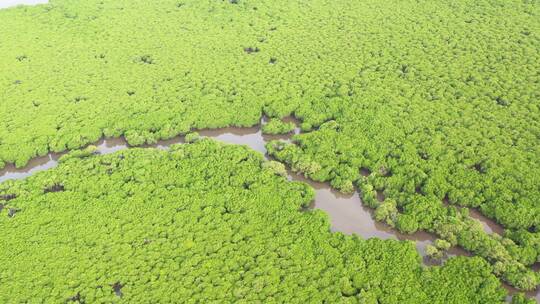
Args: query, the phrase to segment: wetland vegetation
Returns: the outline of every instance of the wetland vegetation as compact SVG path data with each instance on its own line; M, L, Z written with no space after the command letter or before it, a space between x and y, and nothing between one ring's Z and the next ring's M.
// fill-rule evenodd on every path
M202 139L193 144L175 145L168 151L152 148L121 151L105 155L71 153L63 157L60 166L19 181L10 181L0 184L0 195L5 201L1 221L0 247L10 250L0 255L0 272L9 276L2 279L0 298L1 302L30 302L36 298L56 302L76 299L87 303L119 301L130 303L175 301L179 298L205 302L214 301L312 302L419 303L427 301L457 303L464 299L488 303L503 302L505 293L488 265L482 258L455 258L440 266L423 268L413 243L373 238L367 240L330 231L328 217L323 211L301 211L313 200L315 193L307 184L288 180L266 162L260 154L245 147L222 144L211 139Z
M345 1L163 0L155 1L101 0L79 1L51 0L48 4L0 9L0 166L5 174L0 175L0 246L2 302L29 302L49 296L54 301L165 301L184 296L202 301L248 301L402 303L492 303L506 300L500 281L534 296L540 282L540 3L528 0L434 1ZM252 147L272 158L271 163L247 148L222 145L204 137L221 137L220 128L252 130L265 117ZM319 201L319 211L308 208L316 192L308 184L323 183L365 205L341 209L352 214L335 222L334 212L341 196ZM423 266L413 243L378 238L407 239L407 235L443 265ZM98 156L87 146L105 138L127 141L109 148L112 154ZM375 220L390 230L388 234L361 235L355 226ZM24 168L37 162L46 171L29 177ZM167 146L181 135L187 143L162 151ZM529 301L519 294L512 299L516 304ZM219 256L232 263L223 271ZM429 242L418 241L417 235L427 233ZM146 148L115 151L131 145ZM458 247L467 251L453 258ZM9 176L28 178L11 182ZM306 183L286 181L303 178Z

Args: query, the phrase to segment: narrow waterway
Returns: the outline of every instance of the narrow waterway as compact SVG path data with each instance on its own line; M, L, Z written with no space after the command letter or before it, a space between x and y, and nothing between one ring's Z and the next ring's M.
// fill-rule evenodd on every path
M504 235L504 228L493 220L485 216L478 210L473 208L469 208L469 216L479 221L482 225L486 233L491 234L495 233L500 235Z
M373 219L373 211L362 205L361 199L358 192L349 195L343 194L333 189L326 183L315 182L288 170L288 180L305 182L314 188L316 196L310 208L322 210L328 214L331 222L331 230L349 234L356 234L366 239L374 237L384 239L409 240L415 242L417 250L422 257L425 265L438 265L450 257L459 255L470 256L468 252L455 246L449 250L442 261L435 261L426 256L426 246L434 243L435 236L425 232L418 232L411 235L403 234L383 223L377 222ZM269 159L265 145L270 140L279 139L289 141L292 134L276 136L272 135L263 135L259 126L248 128L227 128L197 131L202 136L207 137L231 144L245 145L260 153ZM33 159L25 168L17 169L12 165L7 165L0 173L0 182L13 179L21 179L41 171L49 169L58 165L58 159L63 153L52 153L45 157ZM103 139L96 143L97 151L101 154L107 154L130 148L124 138L117 138L113 139ZM491 220L486 218L476 210L471 210L471 217L480 221L488 233L502 233L502 227ZM172 139L160 141L155 144L142 146L149 148L168 149L171 145L185 142L183 137L176 137ZM530 297L540 300L540 290L525 293ZM517 292L517 290L503 283L505 288L513 294ZM294 133L298 134L301 130L295 129Z
M429 259L426 255L426 245L434 243L435 237L425 232L418 232L412 235L402 234L385 224L373 220L373 211L363 205L358 192L349 195L343 194L331 188L328 184L315 182L289 170L288 175L289 180L301 181L310 185L314 188L316 196L311 208L323 210L329 215L331 223L331 230L349 234L355 233L363 238L372 238L406 240L414 241L418 251L423 258L425 263L430 265L439 263ZM265 145L268 141L277 139L289 141L292 134L286 135L263 135L259 126L248 128L227 128L197 131L201 136L211 138L231 144L246 145L252 149L259 152L268 159L267 151ZM10 164L0 171L0 182L12 179L22 179L38 172L52 168L58 165L58 158L65 153L53 153L44 157L33 159L25 168L17 169ZM101 154L106 154L130 148L124 138L117 138L113 139L103 139L96 143L97 151ZM168 149L171 145L184 142L182 137L176 137L169 140L160 141L156 144L142 146L151 148ZM466 251L459 248L452 248L446 256L469 255ZM298 134L300 130L298 128L294 130L294 134Z

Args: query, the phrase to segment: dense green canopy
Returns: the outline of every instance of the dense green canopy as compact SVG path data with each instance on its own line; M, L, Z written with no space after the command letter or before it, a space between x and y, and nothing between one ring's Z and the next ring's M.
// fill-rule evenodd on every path
M297 137L296 144L272 154L315 180L323 180L346 192L359 186L365 203L377 209L378 218L405 232L428 230L479 255L492 264L497 275L521 289L532 289L540 283L539 273L532 273L528 267L540 258L540 3L533 0L388 0L292 0L97 0L79 1L53 0L47 5L0 10L0 167L9 162L23 167L31 157L83 146L100 138L125 135L131 145L149 143L194 129L256 125L263 113L275 119L291 115L301 120L304 133ZM444 206L442 202L475 208L504 226L507 232L504 238L486 235L466 214ZM289 130L275 120L268 133L280 133ZM387 200L381 204L373 196L382 190ZM360 175L360 169L372 172L367 178Z
M449 260L443 267L423 268L413 243L378 239L365 240L330 232L327 216L321 211L301 211L313 198L313 190L306 184L288 181L264 161L261 155L244 147L224 145L205 138L193 144L176 145L170 152L154 149L133 149L102 156L89 156L79 153L64 159L60 166L20 181L3 183L0 187L3 209L0 214L0 303L77 301L89 303L108 302L142 303L215 302L313 303L325 301L329 303L502 303L505 295L489 264L478 258L461 257Z

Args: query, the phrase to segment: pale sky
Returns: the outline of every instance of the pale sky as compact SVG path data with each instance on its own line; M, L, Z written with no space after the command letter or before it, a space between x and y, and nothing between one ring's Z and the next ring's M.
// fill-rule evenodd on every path
M0 8L2 8L19 5L20 4L28 4L30 5L35 4L46 3L49 1L47 0L0 0Z

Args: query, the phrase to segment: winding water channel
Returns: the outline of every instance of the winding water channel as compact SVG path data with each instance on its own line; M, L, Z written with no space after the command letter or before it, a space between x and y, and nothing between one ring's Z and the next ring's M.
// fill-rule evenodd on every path
M420 232L410 235L403 234L383 223L377 222L373 219L372 210L363 206L358 192L348 195L343 194L331 188L328 184L315 182L295 173L288 171L288 180L302 181L312 186L315 190L316 196L311 208L322 210L328 214L331 222L331 230L349 234L356 234L366 239L373 237L384 239L409 240L415 242L417 250L422 257L425 265L437 265L452 256L461 255L470 256L468 252L458 247L451 248L442 261L435 261L426 256L426 245L434 243L435 236L425 232ZM247 145L252 149L259 152L269 159L265 146L266 142L276 139L288 141L290 136L283 136L263 135L259 126L248 128L227 128L199 131L200 135L231 144ZM58 158L65 153L51 153L49 155L31 160L25 168L17 169L9 163L0 173L0 182L8 180L25 178L38 172L58 166ZM107 154L130 148L124 138L103 139L96 143L97 151L101 154ZM483 216L480 212L470 209L470 215L481 222L487 233L502 233L503 229L499 224ZM146 148L168 149L171 145L185 142L182 137L176 137L169 140L162 140L155 144L142 146ZM527 292L528 296L540 301L540 288L535 291ZM505 289L516 294L517 290L503 283ZM297 128L294 133L300 133Z
M372 210L363 206L358 192L348 195L343 194L331 188L328 184L311 181L300 175L289 171L288 176L289 180L302 181L312 186L315 190L316 196L311 208L324 210L329 216L331 223L331 230L351 234L355 233L364 238L376 237L382 239L393 239L414 241L419 252L422 256L426 264L435 264L425 255L425 247L436 239L433 235L423 232L418 232L412 235L402 234L386 225L375 221L372 216ZM261 153L268 159L265 143L271 140L279 139L288 141L290 136L263 135L259 127L247 128L228 128L198 131L200 135L231 144L247 145L252 149ZM0 171L0 182L12 179L22 179L38 172L58 166L58 160L64 153L51 153L49 155L31 160L25 168L19 169L10 164ZM97 151L101 154L107 154L130 148L124 138L115 139L103 139L96 143ZM177 137L169 140L160 141L156 144L142 146L148 148L168 149L171 144L183 143L183 137ZM469 255L466 251L459 248L452 248L447 256L462 255ZM300 133L297 128L294 133Z
M424 232L419 232L412 235L401 234L385 224L373 221L372 210L363 206L358 191L350 195L343 194L331 188L328 184L311 181L302 176L289 171L289 180L301 181L309 184L315 189L316 195L312 208L323 210L329 214L333 231L338 231L348 234L356 233L364 238L376 237L383 239L394 239L415 241L420 254L425 257L425 246L436 240L434 236ZM249 128L228 128L198 131L201 136L208 137L232 144L246 145L262 154L268 159L267 152L265 146L266 142L276 139L289 140L287 136L263 135L258 126ZM52 168L58 165L58 158L65 153L51 153L49 155L31 160L25 168L19 169L10 164L0 171L0 182L12 179L22 179L38 172ZM101 154L107 154L130 148L124 138L116 139L103 139L96 143L97 151ZM168 140L160 141L156 144L142 146L149 148L167 149L171 144L183 143L183 136ZM467 255L466 251L455 248L451 250L450 255ZM481 217L480 213L475 213L476 217ZM299 133L298 128L294 133Z

